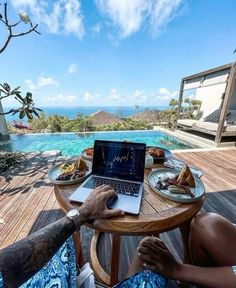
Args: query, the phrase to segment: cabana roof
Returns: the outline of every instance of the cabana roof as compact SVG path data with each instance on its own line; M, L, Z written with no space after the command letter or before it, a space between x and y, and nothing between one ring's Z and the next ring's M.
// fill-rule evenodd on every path
M195 124L193 120L191 123L191 129L199 131L208 134L215 135L215 139L216 145L220 143L223 136L236 136L236 120L233 127L225 127L226 116L230 113L236 115L236 62L232 62L227 64L210 69L182 78L180 87L179 100L179 104L177 116L177 123L181 123L180 118L181 108L183 101L183 95L186 90L196 89L195 98L202 102L201 109L203 113L201 122ZM204 120L212 113L218 109L218 122L210 126L208 120Z

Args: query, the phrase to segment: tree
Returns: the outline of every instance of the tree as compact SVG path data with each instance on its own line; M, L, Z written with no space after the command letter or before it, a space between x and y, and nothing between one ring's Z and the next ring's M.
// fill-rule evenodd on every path
M0 84L0 127L0 137L9 137L5 118L3 115L12 113L13 114L19 113L19 117L22 118L26 115L29 119L33 119L33 115L39 116L36 111L41 109L34 108L34 103L32 98L32 94L28 92L24 98L20 95L19 86L11 91L10 86L6 83L3 84ZM4 52L12 39L26 35L33 32L40 34L37 30L38 24L33 25L29 17L25 12L21 11L19 14L19 21L12 23L9 22L8 13L8 6L7 2L2 5L0 2L0 8L4 7L3 8L3 12L0 11L0 21L1 27L3 26L6 31L6 36L2 45L0 45L0 54ZM14 96L17 101L21 104L21 107L17 109L12 109L6 112L3 111L1 100L10 96ZM15 30L19 31L18 26L23 23L31 25L28 30L21 32L14 32ZM0 33L2 36L5 33Z
M169 106L172 107L173 110L175 110L175 109L178 104L178 100L174 99L171 99L169 103Z
M202 104L201 100L193 99L191 100L191 104L193 108L193 110L197 110L196 117L200 112L201 104Z
M188 107L190 111L190 108L191 102L189 98L185 98L184 101L184 103L188 104L189 107Z

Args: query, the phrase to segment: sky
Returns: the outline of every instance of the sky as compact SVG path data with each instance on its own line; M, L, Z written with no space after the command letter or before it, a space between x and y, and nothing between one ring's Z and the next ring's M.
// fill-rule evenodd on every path
M19 21L19 12L25 11L33 24L38 24L37 30L41 35L34 32L24 36L12 38L6 50L0 54L0 83L8 82L12 88L21 85L22 97L28 91L33 93L35 105L40 107L53 106L150 106L163 106L168 105L170 99L178 97L181 78L211 68L231 62L236 61L236 54L232 54L236 47L236 0L76 0L8 0L8 17L10 24ZM7 32L4 25L0 21L0 49L6 40ZM30 25L22 22L14 28L15 33L23 32L30 29ZM7 98L2 101L3 106L17 106L13 99ZM3 5L0 5L0 14L3 10Z

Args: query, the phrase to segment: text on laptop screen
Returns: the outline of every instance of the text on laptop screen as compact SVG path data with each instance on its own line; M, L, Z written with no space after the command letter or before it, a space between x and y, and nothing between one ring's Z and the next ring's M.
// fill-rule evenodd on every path
M146 149L146 145L141 143L116 142L110 141L95 141L94 149L93 166L92 170L94 174L103 176L116 178L133 181L143 181L144 176L145 154Z

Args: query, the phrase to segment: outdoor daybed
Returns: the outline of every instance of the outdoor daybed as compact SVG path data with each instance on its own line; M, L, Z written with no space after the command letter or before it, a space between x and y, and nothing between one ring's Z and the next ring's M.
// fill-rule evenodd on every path
M215 136L215 144L218 145L224 136L236 136L236 62L234 62L195 74L183 78L181 82L177 115L177 126L188 129L194 130ZM198 100L200 104L200 109L202 113L202 117L200 120L188 119L180 119L184 117L183 112L184 110L182 106L183 103L191 103L190 100ZM184 93L187 93L188 101L183 101Z

